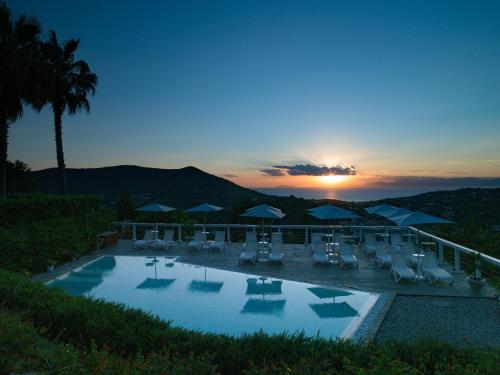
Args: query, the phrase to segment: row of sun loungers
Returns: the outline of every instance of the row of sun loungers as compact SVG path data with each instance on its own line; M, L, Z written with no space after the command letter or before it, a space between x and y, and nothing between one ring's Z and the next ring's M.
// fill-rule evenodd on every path
M390 244L383 242L377 242L374 233L366 233L360 247L367 256L373 256L375 264L382 268L388 266L390 275L396 283L402 280L413 282L417 282L417 275L412 268L418 263L414 254L415 250L412 244L402 242L400 236L393 236ZM432 284L438 282L453 284L453 277L446 271L439 267L438 261L434 252L425 252L421 258L421 266L422 275ZM193 250L206 249L222 251L228 247L224 231L216 231L214 241L207 241L202 232L196 231L192 240L187 243L187 248ZM139 248L155 247L166 249L177 244L174 238L174 230L165 230L163 239L154 239L152 230L146 230L143 240L134 241L134 247ZM322 240L322 233L311 233L311 243L308 248L312 256L314 265L328 265L332 264L330 256L325 250L325 244ZM257 241L257 236L255 232L248 232L242 253L239 258L239 264L246 262L255 263L258 258L260 245ZM272 233L267 260L271 263L285 264L282 234L281 233ZM358 261L351 244L342 243L336 250L338 257L338 264L343 268L351 267L358 268Z

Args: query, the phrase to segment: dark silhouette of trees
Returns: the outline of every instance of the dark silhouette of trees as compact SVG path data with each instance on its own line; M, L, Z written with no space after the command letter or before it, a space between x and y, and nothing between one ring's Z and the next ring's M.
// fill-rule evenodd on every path
M66 181L64 153L62 135L62 116L66 110L70 116L82 110L90 112L90 104L88 100L88 95L94 95L97 82L97 75L91 71L86 61L74 59L79 45L79 39L71 39L60 44L54 30L49 32L49 40L41 45L42 57L40 84L41 89L34 103L35 107L40 110L46 105L50 106L54 116L54 125L58 171L59 187L61 194L67 194L68 190Z
M40 59L39 48L40 25L36 19L21 16L14 20L10 11L4 3L0 1L0 194L5 197L7 192L7 167L9 126L22 117L25 103L31 103L37 95L36 77L38 73Z

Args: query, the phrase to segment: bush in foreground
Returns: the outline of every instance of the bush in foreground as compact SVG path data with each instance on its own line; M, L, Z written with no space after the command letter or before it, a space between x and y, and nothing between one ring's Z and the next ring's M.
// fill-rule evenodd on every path
M406 343L360 344L339 340L310 339L298 336L255 334L236 339L218 335L202 334L173 327L163 321L138 310L126 308L121 305L80 297L70 296L59 290L53 290L31 282L22 276L0 270L0 306L11 313L20 315L24 321L29 321L44 339L66 344L85 354L92 350L108 355L132 369L138 361L147 361L149 367L154 361L155 366L143 373L159 373L163 365L167 367L180 361L189 367L194 363L204 367L198 373L210 372L214 369L220 373L235 374L288 373L375 374L496 374L496 365L500 360L500 350L459 349L450 345L428 341L411 344Z

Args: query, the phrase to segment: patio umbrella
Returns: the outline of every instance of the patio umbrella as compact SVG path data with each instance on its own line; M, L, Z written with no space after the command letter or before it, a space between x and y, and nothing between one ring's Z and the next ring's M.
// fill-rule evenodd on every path
M278 295L282 294L281 288L282 284L282 280L273 280L268 283L266 277L259 277L259 279L255 278L251 278L247 279L247 286L246 295L261 295L263 299L253 298L248 299L241 312L241 313L260 314L271 314L275 315L283 310L286 300L284 299L266 299L266 295ZM258 283L260 279L261 283Z
M192 280L189 286L189 290L191 291L205 293L219 293L221 289L223 286L224 282L207 280L207 269L205 266L204 275L204 280Z
M259 284L257 278L251 278L247 280L247 284L246 295L275 295L283 293L281 289L282 284L282 280L273 280L269 283L266 283L267 277L258 278L263 282Z
M313 288L308 288L309 291L321 299L332 298L334 302L336 297L343 297L348 296L354 294L345 290L329 288L315 287L311 287Z
M384 217L389 219L392 217L400 216L409 214L414 212L405 208L393 208L395 209L390 209L381 211L377 211L377 213L376 214Z
M147 212L153 212L154 214L155 229L156 231L157 223L157 213L164 213L172 211L176 209L171 207L155 203L149 205L135 209L136 211Z
M264 233L264 221L266 218L273 219L281 219L286 215L279 209L263 204L258 206L248 209L245 213L241 214L242 217L247 217L262 218L262 233Z
M309 304L310 308L322 319L329 318L339 318L354 317L359 315L358 311L353 308L346 302L339 303L327 303Z
M212 205L207 203L203 203L203 204L198 205L187 210L186 211L186 212L191 213L203 213L204 223L203 230L205 233L206 219L206 213L217 212L224 209L223 208L218 206Z
M364 210L370 214L374 214L379 212L377 211L382 211L390 209L396 209L397 207L390 205L386 204L382 204L380 205L374 206L366 208Z
M360 217L354 213L354 212L331 205L326 205L319 207L310 210L310 215L321 220L328 220L328 224L330 227L330 222L332 219L335 225L335 220L350 219L355 219ZM333 242L335 242L335 230L333 227Z
M146 267L154 266L154 271L155 275L154 278L147 277L142 283L136 286L136 289L163 289L171 285L176 279L174 278L157 278L157 270L156 266L159 261L154 255L151 261L146 263Z
M400 226L408 226L426 224L451 224L452 222L444 219L417 211L418 212L412 212L408 214L399 216L391 216L389 219L395 223ZM419 230L417 226L417 250L419 255L417 264L418 268L418 278L421 279L422 278L420 262Z

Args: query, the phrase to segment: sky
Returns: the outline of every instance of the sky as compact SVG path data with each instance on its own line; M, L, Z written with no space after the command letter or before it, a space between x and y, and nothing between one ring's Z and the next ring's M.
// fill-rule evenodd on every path
M67 167L79 168L129 164L163 168L176 168L192 165L249 187L318 187L325 186L364 187L413 181L425 184L426 178L460 181L464 177L500 177L500 1L214 1L92 1L18 0L6 2L16 15L25 14L38 17L45 31L55 29L60 39L81 38L78 57L86 60L99 77L96 95L91 98L91 112L63 117L63 135ZM56 166L52 116L48 108L37 114L27 107L24 117L11 127L9 157L26 161L34 170Z

